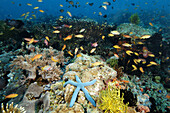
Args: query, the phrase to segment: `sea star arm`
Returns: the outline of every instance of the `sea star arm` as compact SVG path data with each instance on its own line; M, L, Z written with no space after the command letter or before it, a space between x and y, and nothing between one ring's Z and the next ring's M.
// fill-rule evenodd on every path
M72 96L71 101L69 106L72 107L74 104L76 100L78 92L79 92L80 88L81 87L77 87L74 92Z
M70 84L76 86L77 86L78 83L77 83L73 81L70 81L70 80L66 82L65 83L63 86L64 87L68 84Z
M98 80L95 79L89 82L83 83L82 82L83 86L88 86L93 84Z
M83 87L82 88L83 93L84 92L86 97L92 104L92 105L96 107L96 104L92 97L90 96L87 90Z
M75 74L76 80L78 83L82 83L78 76L76 75Z

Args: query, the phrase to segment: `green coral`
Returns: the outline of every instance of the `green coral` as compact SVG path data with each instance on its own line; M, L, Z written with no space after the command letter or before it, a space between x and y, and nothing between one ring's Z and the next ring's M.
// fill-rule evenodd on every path
M138 24L140 23L140 19L137 13L134 14L133 13L129 19L130 22L137 25Z
M110 85L107 86L109 87L106 90L102 90L99 94L99 102L98 100L99 109L106 111L104 112L107 113L127 113L128 102L127 104L125 104L123 102L124 98L123 97L124 94L123 93L121 98L120 95L120 89L115 87L113 87Z

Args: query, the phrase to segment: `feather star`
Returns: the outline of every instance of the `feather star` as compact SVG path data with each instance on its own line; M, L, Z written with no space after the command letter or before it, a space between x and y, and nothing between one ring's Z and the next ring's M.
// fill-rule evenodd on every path
M76 88L71 99L70 105L68 106L72 107L74 104L76 100L78 93L80 89L84 92L85 96L88 100L89 101L93 104L92 105L96 107L96 104L92 97L90 96L88 92L84 87L87 86L94 84L96 81L96 79L94 79L94 80L89 82L83 83L81 81L77 75L75 75L76 79L76 80L78 83L75 82L70 80L66 82L63 86L65 87L67 84L70 84L78 87Z

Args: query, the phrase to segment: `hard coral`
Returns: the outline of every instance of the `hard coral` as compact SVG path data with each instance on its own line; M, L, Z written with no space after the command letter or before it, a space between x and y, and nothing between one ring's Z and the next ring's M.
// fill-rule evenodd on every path
M120 97L120 89L115 87L112 87L110 84L106 90L102 90L99 94L99 98L98 105L99 109L106 111L104 112L107 113L105 112L118 113L126 113L127 111L127 107L128 103L125 105L123 102L124 99L122 94L122 97Z
M61 76L63 73L59 66L56 65L56 62L55 62L51 60L51 56L55 57L56 60L58 60L58 64L64 65L64 62L68 61L64 58L64 53L56 50L52 48L48 49L45 49L45 48L41 50L38 48L36 48L36 52L34 53L29 54L31 55L27 55L21 56L23 55L18 56L13 60L11 65L9 66L12 68L11 71L16 71L17 69L21 69L26 70L27 73L28 71L28 75L27 79L35 79L37 77L37 73L36 73L38 70L38 74L41 75L42 79L50 81L57 80L61 79L60 78L60 74ZM37 54L42 54L42 58L32 61L31 58L32 58ZM51 66L51 69L49 70L42 70L41 68L45 66Z
M140 19L137 13L136 13L132 15L131 16L129 19L131 23L135 24L139 24L140 23Z

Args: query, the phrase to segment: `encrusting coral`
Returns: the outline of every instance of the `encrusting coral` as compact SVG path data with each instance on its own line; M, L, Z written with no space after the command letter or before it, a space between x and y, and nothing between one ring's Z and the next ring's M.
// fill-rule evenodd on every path
M61 65L57 66L56 63L63 65L67 61L64 57L64 52L62 51L58 51L50 47L49 49L45 49L45 48L41 50L38 48L36 48L36 52L29 54L31 55L27 55L21 56L23 55L18 56L13 60L11 65L9 66L12 68L11 71L15 71L19 69L27 70L25 71L28 72L28 76L27 79L35 79L37 77L37 73L36 73L38 70L38 74L41 75L42 79L50 81L57 80L59 80L61 75L63 74L62 69L61 71L60 66ZM33 61L32 60L33 57L38 54L42 54L42 57ZM51 68L46 69L43 67L48 66ZM52 58L56 60L58 62L53 61L52 62ZM45 69L42 69L43 68Z

